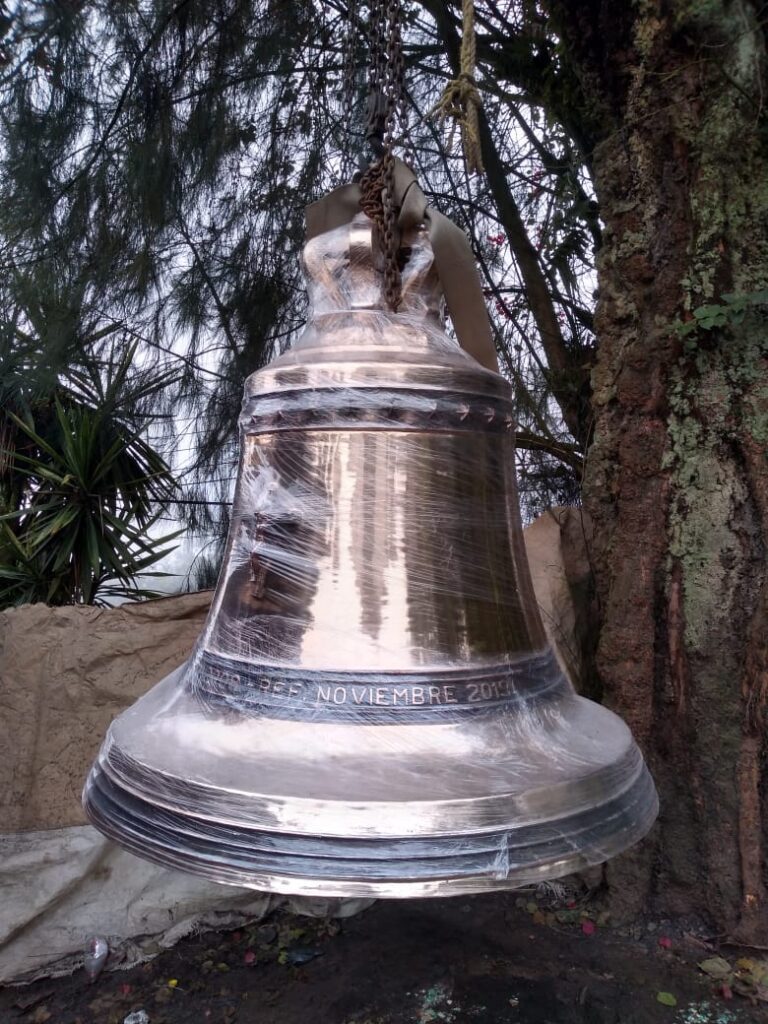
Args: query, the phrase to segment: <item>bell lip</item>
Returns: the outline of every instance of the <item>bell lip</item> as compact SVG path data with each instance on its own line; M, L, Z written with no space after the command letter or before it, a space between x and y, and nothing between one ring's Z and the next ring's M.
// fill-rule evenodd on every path
M248 869L206 860L192 848L174 850L161 844L149 844L134 836L130 829L116 828L113 821L101 815L91 798L91 776L86 784L83 795L83 806L89 819L96 828L129 851L155 863L223 884L281 894L324 897L425 898L505 890L560 877L602 863L632 847L649 833L658 816L659 800L650 774L645 763L632 785L636 802L644 803L643 812L621 827L616 827L620 812L596 822L593 836L570 855L546 856L532 864L510 866L503 856L504 830L498 830L500 859L494 868L440 877L406 877L410 861L406 857L401 862L404 878L327 877L323 878L307 874ZM355 868L361 874L370 869L370 860L336 861L353 876ZM446 854L449 864L451 855L450 838L436 837L437 855ZM622 794L614 794L612 799L619 799ZM601 804L593 809L599 813Z
M449 836L459 829L463 835L474 836L552 820L564 805L573 813L618 796L632 788L648 769L638 745L632 740L622 756L575 781L570 779L543 788L526 790L522 794L494 793L486 795L398 801L372 800L358 806L348 796L331 799L261 794L192 781L141 763L121 750L112 734L112 725L86 783L86 790L95 771L101 771L120 789L157 807L176 812L181 804L196 808L190 817L256 831L305 835L310 821L317 833L338 838L349 836L386 839ZM405 828L404 809L422 826ZM388 820L399 822L399 827L385 827ZM429 809L427 825L424 812Z

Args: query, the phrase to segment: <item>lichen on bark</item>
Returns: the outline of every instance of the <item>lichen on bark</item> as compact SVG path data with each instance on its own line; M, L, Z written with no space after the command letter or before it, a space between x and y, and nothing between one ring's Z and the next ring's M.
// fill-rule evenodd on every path
M595 523L594 561L603 620L596 661L606 694L644 743L663 801L660 822L651 841L610 868L609 879L629 911L651 903L668 912L697 911L744 940L767 940L764 784L765 699L768 688L767 665L768 435L768 326L763 305L749 304L745 315L731 316L733 295L761 294L768 280L768 137L762 87L767 76L766 35L755 6L745 0L623 4L618 0L582 4L551 3L552 14L586 96L596 188L606 229L599 263L598 358L593 375L594 441L587 460L584 501ZM707 303L726 311L710 321L695 314Z

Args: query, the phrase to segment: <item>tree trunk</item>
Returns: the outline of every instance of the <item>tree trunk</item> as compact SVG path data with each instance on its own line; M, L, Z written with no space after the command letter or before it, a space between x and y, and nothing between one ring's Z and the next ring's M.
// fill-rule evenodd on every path
M594 148L590 158L606 233L599 260L598 361L593 374L595 432L586 467L584 499L595 525L594 559L602 622L596 662L608 701L622 714L646 750L661 796L660 821L649 840L607 869L615 900L632 912L648 905L658 913L701 913L729 936L748 942L768 942L765 859L768 813L765 743L768 684L768 321L768 72L765 29L758 19L758 2L625 0L553 0L549 7L567 59L577 73Z

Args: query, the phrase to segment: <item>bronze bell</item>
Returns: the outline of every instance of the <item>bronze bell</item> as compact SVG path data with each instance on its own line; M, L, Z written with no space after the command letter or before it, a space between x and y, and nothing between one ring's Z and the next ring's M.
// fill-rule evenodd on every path
M654 785L628 729L614 713L575 694L545 639L524 553L514 471L514 416L509 383L468 356L442 329L440 289L427 230L414 229L408 242L401 310L386 311L367 216L359 213L351 224L319 235L306 244L304 257L314 316L296 346L248 379L241 419L242 457L225 560L208 621L193 657L113 722L84 790L85 809L96 827L138 855L223 882L277 892L332 896L437 896L497 889L558 877L617 854L646 834L658 812Z

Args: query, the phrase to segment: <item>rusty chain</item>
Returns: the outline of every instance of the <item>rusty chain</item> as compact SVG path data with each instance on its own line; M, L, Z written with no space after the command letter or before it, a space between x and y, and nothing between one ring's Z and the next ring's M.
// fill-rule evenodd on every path
M393 153L394 135L398 118L402 120L405 113L404 84L404 63L401 34L400 0L370 0L369 39L370 64L369 75L369 100L366 137L377 158L361 176L361 209L373 220L384 259L384 294L388 306L393 312L398 309L401 299L401 278L398 260L399 242L394 174L395 162Z

